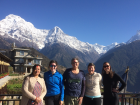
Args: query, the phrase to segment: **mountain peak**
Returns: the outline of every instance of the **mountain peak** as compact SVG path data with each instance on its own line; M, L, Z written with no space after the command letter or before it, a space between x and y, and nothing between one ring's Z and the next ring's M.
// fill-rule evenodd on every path
M53 28L56 33L59 32L64 32L57 26L56 26Z
M34 25L32 23L28 22L27 22L22 18L19 16L12 14L8 14L10 15L6 16L6 18L1 21L0 20L1 26L2 27L5 29L8 29L9 28L13 30L17 30L18 28L22 29L21 31L25 30L23 29L27 30L33 30L34 29Z
M54 27L54 28L50 30L49 35L61 35L65 33L57 26Z
M127 42L128 43L130 43L137 40L140 40L140 30L138 30L136 34L137 35L132 36Z
M13 14L9 14L8 17L7 15L5 19L17 18L21 18L21 17Z
M29 24L30 23L25 21L25 20L19 16L13 14L9 14L9 15L4 18L6 19L4 19L1 21L0 21L2 25L1 26L6 28L7 27L12 27L10 28L16 27L20 26L18 25L22 26L26 24L27 23Z
M57 26L53 27L56 29L61 29Z
M6 16L5 20L12 22L15 22L13 23L18 22L20 21L24 22L26 21L19 16L13 14L9 14L11 15Z
M119 44L120 43L115 42L111 44L115 46Z

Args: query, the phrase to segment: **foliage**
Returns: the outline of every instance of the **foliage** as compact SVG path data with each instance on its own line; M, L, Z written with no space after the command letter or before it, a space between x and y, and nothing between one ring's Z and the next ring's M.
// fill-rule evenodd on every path
M13 67L9 66L8 69L8 73L13 73Z
M17 73L10 73L9 76L19 76L19 74Z
M8 94L21 94L22 93L22 89L21 91L23 80L21 79L18 78L10 80L7 84L7 88Z
M23 83L23 79L17 78L9 80L8 84L22 84Z
M7 72L5 73L0 74L0 79L10 74Z
M22 86L22 84L9 84L11 85L7 85L7 89L14 90L18 88L21 88Z

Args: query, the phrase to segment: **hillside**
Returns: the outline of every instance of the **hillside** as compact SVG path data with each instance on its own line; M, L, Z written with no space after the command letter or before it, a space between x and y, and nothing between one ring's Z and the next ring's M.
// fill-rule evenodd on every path
M85 70L87 67L87 63L91 62L95 62L99 57L99 55L95 52L97 51L92 50L94 51L89 53L85 52L84 54L77 50L71 48L67 46L62 43L56 43L52 45L45 44L47 45L40 51L40 52L47 56L49 59L53 59L57 60L59 64L64 66L68 68L71 67L71 59L75 57L79 58L80 66L79 65L80 69Z
M110 63L113 70L114 71L120 75L120 76L124 73L126 68L127 68L128 65L130 69L128 76L129 77L128 80L128 91L132 91L135 92L135 91L139 92L140 87L139 83L140 77L139 78L140 70L140 46L139 48L140 44L140 40L136 41L126 45L124 45L120 47L115 48L109 51L105 54L95 63L96 67L96 71L101 73L103 63L106 61ZM136 88L135 89L135 90L132 89Z

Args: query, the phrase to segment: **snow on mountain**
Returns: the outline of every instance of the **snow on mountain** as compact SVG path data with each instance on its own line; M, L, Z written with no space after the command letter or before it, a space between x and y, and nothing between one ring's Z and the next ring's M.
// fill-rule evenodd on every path
M25 40L26 40L36 43L40 49L44 47L44 43L46 35L48 34L49 30L44 30L36 29L32 23L28 22L25 21L25 20L18 16L11 14L7 16L6 17L6 18L0 21L0 35L6 36L5 35L5 34L9 35L7 36L13 38L22 42Z
M118 42L113 43L110 45L106 46L100 45L96 43L94 45L95 50L100 54L105 53L109 50L115 47L118 47L123 45L128 44L134 41L139 40L140 40L140 30L138 30L136 35L132 36L126 43L122 42L123 43L116 43Z
M96 51L100 54L105 53L109 50L113 48L114 48L114 47L119 45L119 43L115 42L116 43L112 43L111 45L106 46L100 45L96 43L93 45Z
M127 42L128 43L130 43L137 40L140 40L140 30L138 30L136 35L132 36Z
M64 33L60 28L56 26L57 27L55 27L51 30L49 32L46 38L45 44L46 43L50 43L51 44L59 42L63 43L71 47L72 48L76 49L83 52L88 51L94 50L94 49L93 45L83 42L80 41L75 37L70 36Z
M32 42L38 45L39 49L42 49L45 45L47 43L51 44L60 42L65 44L66 45L70 47L78 50L84 53L85 52L91 52L95 50L100 54L104 53L115 46L119 44L117 43L112 43L112 44L107 46L103 46L98 44L97 43L93 45L86 42L82 42L77 39L76 37L70 36L66 34L57 26L56 25L53 29L49 30L36 29L32 23L28 22L27 22L19 16L11 14L7 16L6 17L6 18L0 21L0 35L4 36L2 37L8 37L6 36L13 38L22 42L25 40L31 41Z

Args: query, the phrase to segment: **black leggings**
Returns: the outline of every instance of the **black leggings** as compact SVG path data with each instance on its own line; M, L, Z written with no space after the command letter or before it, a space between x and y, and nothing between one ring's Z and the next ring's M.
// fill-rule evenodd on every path
M104 97L103 100L103 105L118 105L119 100L119 96L118 98L117 93L115 96L109 97Z
M91 98L84 96L83 101L83 105L101 105L101 97L97 98Z
M59 105L60 98L60 94L53 96L45 97L45 105Z

